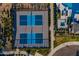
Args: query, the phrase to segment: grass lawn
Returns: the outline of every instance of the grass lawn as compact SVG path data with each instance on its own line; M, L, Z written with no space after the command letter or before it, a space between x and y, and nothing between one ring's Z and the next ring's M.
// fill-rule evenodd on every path
M36 51L44 56L46 56L50 51L50 49L48 48L44 49L46 48L42 49L38 49L40 50Z
M55 36L54 47L55 47L65 42L68 42L79 41L79 37L77 36Z

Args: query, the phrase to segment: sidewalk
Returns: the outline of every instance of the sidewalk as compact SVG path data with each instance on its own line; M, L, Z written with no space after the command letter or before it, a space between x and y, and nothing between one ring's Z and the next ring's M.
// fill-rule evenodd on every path
M74 45L79 45L79 42L68 42L64 43L58 46L52 50L51 51L48 55L49 56L53 56L54 53L60 49L67 46Z

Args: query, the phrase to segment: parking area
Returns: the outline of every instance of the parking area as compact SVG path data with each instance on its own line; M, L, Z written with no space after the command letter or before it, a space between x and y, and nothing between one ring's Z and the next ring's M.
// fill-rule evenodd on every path
M55 52L54 56L79 56L79 51L78 53L79 49L79 46L77 45L70 45L72 46L67 46L63 48L62 48L59 50Z

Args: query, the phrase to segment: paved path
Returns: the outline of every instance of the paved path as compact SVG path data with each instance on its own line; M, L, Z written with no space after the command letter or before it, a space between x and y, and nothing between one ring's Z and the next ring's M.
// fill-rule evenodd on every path
M2 53L7 55L12 54L17 55L15 54L20 54L28 56L28 53L26 51L22 51L16 50L18 51L3 51ZM0 52L0 54L1 54L1 53Z
M48 55L48 56L52 56L55 52L64 47L72 45L79 45L79 42L68 42L64 43L51 50L49 54Z
M76 56L77 55L77 51L79 51L79 45L69 45L71 46L67 46L60 49L53 54L53 56Z
M55 40L54 35L54 21L53 17L54 19L53 14L54 14L53 11L53 4L51 2L50 6L51 10L51 16L50 14L51 18L51 22L50 26L51 36L51 50L52 50L54 46L53 45L53 41Z

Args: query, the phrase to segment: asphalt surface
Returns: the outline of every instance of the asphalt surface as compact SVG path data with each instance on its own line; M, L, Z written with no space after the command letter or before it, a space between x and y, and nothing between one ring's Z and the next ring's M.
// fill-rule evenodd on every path
M79 54L79 52L76 51L79 51L79 46L75 45L70 45L72 46L67 46L63 48L59 49L61 50L56 51L54 55L52 56L79 56L76 54Z

